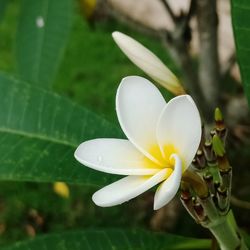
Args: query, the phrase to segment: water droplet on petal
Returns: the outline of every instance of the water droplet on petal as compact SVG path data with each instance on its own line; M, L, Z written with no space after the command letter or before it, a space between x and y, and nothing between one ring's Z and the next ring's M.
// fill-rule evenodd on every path
M103 159L102 160L102 156L98 156L98 162L101 163Z

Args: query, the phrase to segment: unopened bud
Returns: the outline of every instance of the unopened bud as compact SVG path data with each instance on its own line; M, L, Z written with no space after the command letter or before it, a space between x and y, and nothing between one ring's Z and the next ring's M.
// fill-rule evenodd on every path
M212 144L213 150L217 156L223 157L225 154L225 148L223 143L219 136L215 134L212 139Z
M225 187L219 186L217 189L217 196L218 206L221 212L227 212L229 204L229 199L227 189Z
M202 222L206 220L206 216L203 208L200 203L198 203L194 198L193 200L193 204L194 202L193 206L195 213L199 221Z
M227 133L227 129L224 127L217 127L216 130L217 135L220 137L224 144L225 144Z
M210 141L206 141L204 144L203 149L205 156L206 159L208 163L208 165L214 164L214 163L216 159L215 154L212 147L212 142Z
M214 118L216 122L223 122L223 117L220 109L218 107L215 109Z
M119 47L130 60L148 75L158 83L167 89L171 92L176 95L180 95L185 94L185 91L179 80L171 70L152 52L137 41L131 37L120 32L115 32L111 33L116 43Z
M183 200L187 200L191 199L190 186L189 184L183 181L181 183L181 197Z
M194 192L198 197L203 198L207 197L209 195L209 191L207 186L204 180L196 173L192 171L186 170L182 177L182 180L188 183L192 188Z
M208 187L211 194L214 194L215 192L213 180L213 176L210 172L206 172L203 176L203 178L205 181Z
M232 176L232 169L229 164L228 164L227 168L220 168L220 171L219 172L222 184L224 187L231 188Z
M216 136L216 130L212 130L211 129L210 134L212 138L215 134Z
M198 150L196 154L196 160L199 167L199 169L204 169L206 166L206 160L204 154L202 150Z

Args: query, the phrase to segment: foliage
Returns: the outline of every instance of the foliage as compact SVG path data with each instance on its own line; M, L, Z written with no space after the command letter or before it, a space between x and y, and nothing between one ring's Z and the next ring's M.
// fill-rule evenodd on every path
M59 249L72 250L76 250L86 248L90 250L101 249L113 249L122 250L129 249L154 250L159 250L165 248L162 246L167 245L170 250L179 249L183 249L187 250L196 249L202 250L203 249L209 249L210 244L209 240L200 240L190 239L178 236L161 234L157 233L152 234L144 231L130 231L117 229L115 230L92 230L76 232L70 232L56 235L52 235L41 237L25 242L16 244L10 247L4 248L4 250L15 250L34 249L61 250Z
M4 180L52 181L59 180L74 183L94 184L98 183L103 184L102 181L107 179L105 175L101 175L81 166L74 160L73 155L75 147L83 140L98 137L118 137L122 134L118 129L99 117L87 110L72 103L66 99L45 90L30 86L10 77L4 76L0 76L0 87L2 91L0 95L2 111L0 115L1 125L0 124L1 142L1 157L0 178Z
M76 12L76 3L71 0L42 0L38 1L26 0L10 2L3 0L0 6L0 31L1 35L0 46L1 51L0 74L0 181L14 181L7 184L13 187L8 190L2 182L1 198L4 197L4 190L15 193L17 188L23 191L22 199L29 199L25 196L27 190L33 185L32 197L37 205L31 204L39 209L39 205L43 204L42 210L52 213L61 209L63 214L56 218L57 222L61 220L60 216L67 216L67 229L71 227L72 221L77 221L80 215L75 215L77 206L71 206L71 201L57 200L52 192L48 195L51 185L37 187L35 182L47 182L62 181L74 184L82 184L78 188L74 187L75 193L72 198L72 203L77 203L80 197L86 195L89 186L102 186L113 181L115 177L97 172L81 166L72 158L76 146L84 140L101 137L124 137L115 119L114 100L115 91L120 80L124 76L134 74L144 74L131 64L113 43L110 34L116 28L128 31L127 28L112 21L96 25L94 31ZM90 249L162 249L166 246L170 249L208 249L210 244L208 240L191 239L168 234L154 234L140 230L133 231L109 229L80 231L61 233L61 228L57 229L58 233L44 236L10 246L5 250L18 249L79 249L86 247ZM248 55L249 37L248 30L250 23L247 17L250 7L247 1L242 2L234 0L233 5L234 26L239 59L245 88L250 99L250 85L248 77L249 59ZM133 35L159 55L163 49L157 42L134 33ZM86 218L80 218L87 220L93 219L93 227L101 224L96 218L95 210L88 204L84 204L86 210L80 209L81 213L85 212ZM170 68L179 73L168 55L160 55ZM118 217L122 211L120 207L118 210L109 210L108 220L115 220L114 217ZM123 219L129 225L133 225L132 219L125 217L112 224L116 226ZM25 210L24 205L17 200L12 201L17 209ZM19 225L14 218L13 211L8 215L12 220L13 226ZM91 224L84 221L76 225L80 227ZM38 232L46 232L51 230L42 229ZM15 54L13 47L13 39L15 39ZM169 93L164 92L165 97L170 97ZM24 238L24 235L12 238ZM29 181L34 183L19 183ZM85 203L90 203L87 197ZM16 218L21 218L19 213ZM106 121L105 118L113 122Z
M70 0L61 0L63 1L49 0L36 1L28 0L23 0L21 8L20 17L17 33L17 45L16 49L17 55L17 62L18 72L21 78L36 85L40 85L45 88L49 88L54 78L64 51L71 26L73 7L73 2Z
M250 2L246 0L245 1L237 0L232 0L232 16L234 32L237 51L237 57L240 67L242 80L245 88L246 95L248 99L249 105L250 103L250 21L249 17L250 11Z

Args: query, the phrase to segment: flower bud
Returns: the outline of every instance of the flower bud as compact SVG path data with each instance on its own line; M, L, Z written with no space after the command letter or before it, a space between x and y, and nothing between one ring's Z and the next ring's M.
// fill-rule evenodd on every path
M137 66L147 74L158 83L167 89L171 92L176 95L180 95L185 94L185 92L178 79L160 59L153 53L148 49L138 42L132 38L118 31L112 33L113 38L119 47L128 58Z

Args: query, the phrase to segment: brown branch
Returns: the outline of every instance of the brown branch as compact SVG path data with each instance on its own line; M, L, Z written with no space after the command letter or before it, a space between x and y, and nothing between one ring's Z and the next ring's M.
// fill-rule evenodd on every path
M187 21L191 21L190 20L193 16L195 14L196 8L196 0L191 0L189 9L186 15L186 17Z
M107 5L107 10L109 14L109 15L121 23L122 23L128 26L134 30L139 32L150 36L159 39L161 36L162 32L166 32L161 29L154 29L144 24L143 23L131 18L131 17L120 11L116 9L115 8L112 4L107 1L106 3Z
M175 28L173 32L168 32L163 40L164 45L165 45L170 53L177 64L182 70L183 74L183 82L184 86L188 92L192 95L203 111L205 108L204 104L201 90L198 81L199 81L197 71L194 66L192 57L189 51L189 43L191 39L191 30L189 24L190 20L195 13L196 7L195 0L191 0L189 9L187 13L185 14L182 13L180 16L175 19Z
M223 66L222 64L221 71L221 76L224 77L228 74L230 73L230 71L236 62L236 59L235 50L230 56L228 59L228 60Z
M190 39L187 38L187 33L191 31L189 27L189 21L191 17L194 13L195 7L194 0L191 0L190 8L186 15L181 16L176 19L174 31L171 32L165 29L157 30L147 26L141 22L135 20L128 16L122 12L116 9L109 3L108 4L109 14L117 20L127 25L133 29L140 32L161 40L163 44L172 57L176 64L181 68L183 73L182 78L185 89L192 95L195 100L199 105L204 112L205 108L204 103L198 80L198 76L196 68L194 66L192 58L189 52L189 43Z
M196 8L198 25L199 37L200 50L199 57L199 81L204 98L205 96L205 101L208 107L210 112L210 116L212 115L212 111L216 107L218 103L219 91L220 71L219 67L218 44L217 28L218 24L218 19L216 9L216 0L196 0Z
M170 16L173 22L175 23L177 18L172 9L168 3L167 0L160 0L163 4L166 10Z
M195 68L194 67L192 59L189 53L188 54L189 49L187 44L181 39L176 35L179 34L174 32L170 34L167 34L168 38L163 40L163 42L165 46L178 66L182 69L183 75L182 74L183 80L183 84L185 88L194 98L197 103L201 103L202 105L200 86L199 88L197 72Z
M234 196L231 196L231 203L235 206L245 209L250 209L250 202L241 200Z

